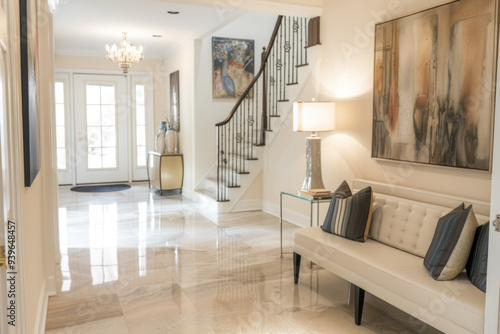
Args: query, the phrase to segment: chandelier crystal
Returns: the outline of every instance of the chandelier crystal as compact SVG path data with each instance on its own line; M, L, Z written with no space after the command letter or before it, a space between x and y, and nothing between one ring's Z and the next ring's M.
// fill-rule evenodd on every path
M106 57L113 62L119 64L119 66L123 71L123 73L127 73L132 63L137 63L143 59L143 51L142 44L138 49L128 41L126 36L128 32L123 32L123 38L120 44L120 49L117 48L116 43L111 47L108 45L106 45L107 55Z

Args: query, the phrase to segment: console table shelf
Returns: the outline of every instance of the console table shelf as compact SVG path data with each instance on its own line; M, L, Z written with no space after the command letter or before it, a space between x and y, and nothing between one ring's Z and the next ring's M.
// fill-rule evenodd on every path
M183 176L183 154L162 154L150 151L148 155L148 173L149 187L159 189L161 194L163 190L179 190L182 194Z

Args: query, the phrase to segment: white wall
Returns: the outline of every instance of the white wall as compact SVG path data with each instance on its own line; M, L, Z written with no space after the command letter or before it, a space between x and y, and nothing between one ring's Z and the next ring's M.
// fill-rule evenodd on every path
M197 184L216 162L216 129L215 124L225 119L235 104L236 99L212 99L212 36L221 37L249 39L255 40L255 75L260 67L260 58L262 47L268 44L277 19L277 15L252 13L248 13L223 28L204 38L196 41L195 46L195 124L194 132L195 138L195 180Z
M163 60L164 83L165 87L164 94L166 98L164 105L155 112L155 122L156 124L170 116L170 73L179 70L180 122L180 130L178 134L179 146L179 152L183 153L184 165L184 174L183 193L187 196L191 197L194 190L194 175L193 171L195 163L194 157L195 145L194 140L196 136L194 129L194 107L195 93L193 88L194 84L194 74L195 69L194 65L195 51L194 42L185 43L185 44L175 52Z

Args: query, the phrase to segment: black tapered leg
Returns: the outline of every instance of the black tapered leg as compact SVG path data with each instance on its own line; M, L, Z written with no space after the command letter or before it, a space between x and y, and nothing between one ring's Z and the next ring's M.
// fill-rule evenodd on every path
M298 284L299 275L300 269L301 255L294 252L293 255L294 276L294 283L297 284Z
M365 294L365 290L362 289L357 286L354 285L355 295L355 324L359 326L361 323L363 308Z

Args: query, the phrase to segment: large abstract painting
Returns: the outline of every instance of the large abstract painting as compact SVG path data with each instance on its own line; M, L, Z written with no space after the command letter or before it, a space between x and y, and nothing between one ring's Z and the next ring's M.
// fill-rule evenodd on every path
M496 0L460 0L408 16L376 25L375 32L374 105L372 144L372 157L378 158L481 170L490 170L491 162L493 118L496 64Z
M36 71L38 59L37 30L37 0L20 0L20 28L21 38L20 42L21 62L22 109L23 129L24 174L25 186L29 187L33 182L40 168L40 158L39 154L40 150L39 126L37 102L36 75Z
M212 58L213 62L212 81L213 98L236 98L241 97L254 77L254 40L212 37Z

